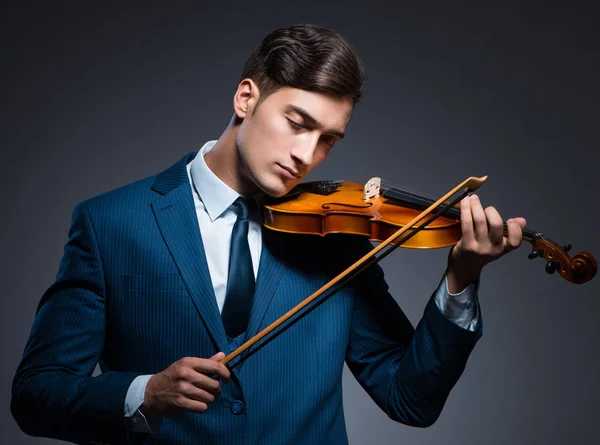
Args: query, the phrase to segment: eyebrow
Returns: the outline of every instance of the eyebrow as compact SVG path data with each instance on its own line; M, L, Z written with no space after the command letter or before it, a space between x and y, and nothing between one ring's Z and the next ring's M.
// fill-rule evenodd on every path
M298 114L308 121L314 126L318 128L322 128L322 124L316 119L303 109L297 106L293 105L288 105L286 111L290 111L294 112ZM336 130L328 130L327 133L338 137L343 140L345 134Z

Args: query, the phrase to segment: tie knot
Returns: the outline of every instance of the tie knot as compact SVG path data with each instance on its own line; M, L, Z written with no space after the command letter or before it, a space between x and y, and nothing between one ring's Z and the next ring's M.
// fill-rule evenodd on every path
M238 219L242 219L247 220L248 218L248 214L254 210L256 206L256 202L255 202L254 198L250 197L241 196L236 199L233 204L237 209Z

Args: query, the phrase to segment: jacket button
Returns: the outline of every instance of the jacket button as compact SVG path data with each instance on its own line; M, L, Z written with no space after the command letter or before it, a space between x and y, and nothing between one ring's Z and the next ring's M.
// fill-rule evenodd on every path
M244 410L244 405L242 401L237 400L235 401L234 401L230 409L232 413L237 415L241 414Z
M231 352L235 351L238 347L239 346L237 341L236 340L232 340L229 344L229 348L230 352Z

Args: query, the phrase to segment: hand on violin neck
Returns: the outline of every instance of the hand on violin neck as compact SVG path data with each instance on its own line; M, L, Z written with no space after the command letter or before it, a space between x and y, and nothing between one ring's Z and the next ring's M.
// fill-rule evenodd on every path
M462 237L450 252L447 273L449 293L459 293L478 278L484 266L518 247L522 240L522 230L526 225L526 220L521 217L513 218L506 221L506 234L503 220L495 208L491 206L484 209L477 195L472 195L463 199L460 206L461 216L461 225Z

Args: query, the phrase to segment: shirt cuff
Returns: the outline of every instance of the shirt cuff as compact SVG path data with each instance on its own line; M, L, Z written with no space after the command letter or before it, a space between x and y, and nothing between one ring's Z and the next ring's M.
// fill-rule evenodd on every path
M153 433L159 430L163 418L155 416L145 416L139 409L144 400L145 389L148 382L152 375L140 375L133 380L127 392L124 407L125 422L128 429L132 431L146 433Z
M479 279L469 285L464 290L459 293L455 294L450 293L448 289L447 275L444 275L444 279L441 281L435 294L435 303L442 314L448 319L460 327L473 332L476 331L479 325L479 306L478 297Z

